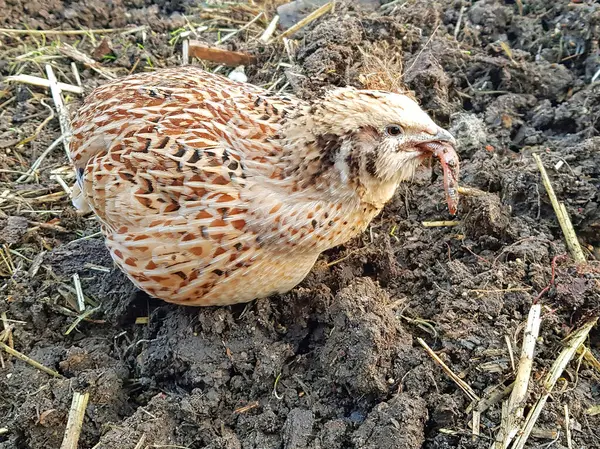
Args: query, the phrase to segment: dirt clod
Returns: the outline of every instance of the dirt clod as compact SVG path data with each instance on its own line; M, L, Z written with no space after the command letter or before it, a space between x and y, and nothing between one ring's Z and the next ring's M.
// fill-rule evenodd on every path
M427 412L425 401L420 398L404 394L399 394L387 402L378 404L371 412L365 421L353 435L353 442L355 446L367 449L393 449L399 447L410 449L422 447L424 440L423 425L427 418Z
M11 216L1 221L5 222L3 224L0 220L0 226L2 229L0 233L0 242L10 245L18 243L27 230L28 226L28 221L25 217L15 216Z

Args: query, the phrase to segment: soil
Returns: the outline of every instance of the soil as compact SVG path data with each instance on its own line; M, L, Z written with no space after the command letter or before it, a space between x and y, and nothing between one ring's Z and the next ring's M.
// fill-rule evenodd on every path
M93 219L77 215L53 174L72 181L61 147L47 156L37 178L15 182L61 133L57 118L45 123L36 137L25 143L49 114L45 89L0 81L0 244L0 312L5 312L16 349L64 376L57 379L3 352L0 374L0 448L58 448L61 443L74 390L90 394L79 444L80 448L180 447L222 449L489 448L502 420L500 402L483 412L478 437L472 437L470 400L416 342L420 337L482 398L506 387L515 379L506 336L518 361L524 324L533 302L543 303L542 324L534 355L532 385L526 412L542 391L541 382L562 347L562 340L600 310L600 85L594 76L600 68L600 5L591 1L410 1L374 8L344 2L296 35L292 67L278 64L289 61L284 45L256 43L268 20L259 21L227 42L229 48L257 54L260 63L246 69L250 82L266 86L283 77L277 86L309 99L336 85L399 88L399 77L427 111L458 138L461 161L461 184L481 191L480 195L462 196L457 227L423 227L422 221L447 220L439 167L427 168L411 183L404 185L364 235L323 255L305 281L287 294L232 307L194 309L166 304L139 292L113 265ZM74 83L67 57L50 58L57 39L73 44L117 75L180 64L181 44L176 32L188 22L237 29L256 15L256 9L185 1L116 0L111 2L0 0L1 27L44 29L99 28L148 25L146 33L98 36L0 36L0 76L22 73L44 76L43 65L52 61L61 81ZM600 415L589 410L600 403L600 370L578 355L563 374L526 447L567 448L563 405L568 404L573 448L600 448ZM542 156L559 199L565 203L589 263L578 267L568 257L561 231L531 154ZM72 327L78 315L72 278L77 273L92 313ZM77 62L86 93L106 80ZM596 326L585 345L600 359L600 335ZM215 30L199 32L199 39L217 41ZM272 17L276 3L255 2ZM68 94L69 109L75 110L82 98Z

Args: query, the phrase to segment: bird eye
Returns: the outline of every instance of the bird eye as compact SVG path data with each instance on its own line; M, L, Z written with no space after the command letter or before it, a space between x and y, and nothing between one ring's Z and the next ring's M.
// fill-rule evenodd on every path
M388 135L393 137L398 136L402 134L402 129L400 126L396 125L388 125L385 130Z

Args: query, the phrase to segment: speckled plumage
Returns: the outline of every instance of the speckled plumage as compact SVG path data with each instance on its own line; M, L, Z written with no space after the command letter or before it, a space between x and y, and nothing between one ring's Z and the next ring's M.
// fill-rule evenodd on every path
M409 112L402 126L406 129L418 128L432 138L441 131L411 100L380 92L339 89L328 94L322 101L310 104L293 97L273 94L252 85L237 83L190 66L131 76L99 87L86 100L73 124L72 157L78 180L74 189L74 204L82 210L91 209L99 218L113 259L134 283L151 295L172 302L189 305L222 305L243 302L290 290L305 277L322 251L340 244L362 232L393 194L398 183L411 176L424 158L405 142L394 147L396 141L383 136L383 129L397 114ZM411 143L426 141L420 133Z

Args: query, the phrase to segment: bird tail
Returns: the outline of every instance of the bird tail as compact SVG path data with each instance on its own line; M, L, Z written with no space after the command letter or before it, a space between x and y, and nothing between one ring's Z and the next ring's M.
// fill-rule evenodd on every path
M92 210L77 180L72 187L72 195L71 197L73 206L83 213L88 213L92 211Z

